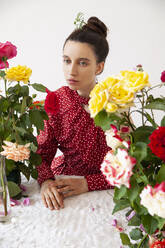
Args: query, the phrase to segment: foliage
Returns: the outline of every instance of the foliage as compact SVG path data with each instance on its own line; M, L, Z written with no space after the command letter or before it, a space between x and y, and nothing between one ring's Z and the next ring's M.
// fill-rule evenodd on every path
M110 151L115 157L120 148L121 144L121 133L120 131L123 125L129 127L130 131L128 137L130 142L129 147L123 148L128 151L129 156L136 159L136 163L132 170L132 176L128 180L131 187L126 187L122 180L120 185L115 187L114 194L114 200L115 206L113 210L113 214L123 209L128 208L127 217L133 210L134 216L129 219L128 226L135 226L129 234L124 233L120 233L120 237L123 245L130 247L149 247L149 237L153 236L157 239L161 240L163 237L163 233L165 222L165 217L159 216L156 213L151 215L151 209L142 205L142 192L149 184L154 197L158 193L162 194L164 198L164 189L163 185L165 181L165 161L161 159L161 156L158 156L153 153L149 146L151 136L155 130L159 130L161 125L165 131L165 117L162 113L162 119L160 125L156 120L154 111L159 110L163 112L165 111L165 98L162 96L155 98L152 93L156 88L164 87L165 85L163 81L159 84L152 87L144 83L142 88L134 93L134 98L132 102L132 108L123 108L116 99L113 98L113 84L109 85L110 78L101 83L91 94L91 115L93 114L95 124L101 127L105 131L110 129L110 124L116 126L118 131L114 131L113 139L118 139L120 133L120 138L119 147L114 151ZM114 174L118 172L113 163L113 160L109 160L109 163L105 164L107 162L103 161L102 170L108 181L108 176L116 175ZM120 79L117 83L124 81L127 86L131 83L134 84L138 79L134 81L131 78L119 75L115 78ZM137 127L134 116L139 115L141 116L141 126ZM111 108L107 108L108 104L116 104L115 110ZM143 72L142 66L138 66L137 71ZM105 99L103 95L106 90L109 95ZM158 142L165 142L165 132L163 136L164 141L158 140ZM120 168L124 167L123 163L119 163ZM112 175L110 166L114 168ZM153 206L155 201L148 203ZM111 141L110 147L112 147L112 137L109 142ZM130 94L131 89L127 88ZM159 183L161 186L155 186ZM161 146L165 147L165 143ZM114 187L118 181L116 180ZM106 160L109 158L106 155ZM134 72L129 72L133 74L134 76ZM123 92L121 91L120 97ZM124 103L128 106L127 102Z

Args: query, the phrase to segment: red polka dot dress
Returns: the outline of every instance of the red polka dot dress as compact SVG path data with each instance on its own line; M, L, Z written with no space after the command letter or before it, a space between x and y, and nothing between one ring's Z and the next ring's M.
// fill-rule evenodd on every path
M93 120L88 112L85 110L83 105L87 105L89 98L82 97L76 91L72 90L67 86L64 86L54 92L47 91L48 93L45 102L45 109L48 114L50 120L46 120L44 130L41 131L37 138L38 144L38 148L37 153L41 155L42 159L42 164L37 167L38 173L38 183L41 185L46 179L55 179L55 175L69 175L84 176L88 182L88 191L110 189L111 187L99 169L104 157L109 149L107 145L104 133L100 127L96 127ZM62 156L56 157L55 156L58 147L63 154Z

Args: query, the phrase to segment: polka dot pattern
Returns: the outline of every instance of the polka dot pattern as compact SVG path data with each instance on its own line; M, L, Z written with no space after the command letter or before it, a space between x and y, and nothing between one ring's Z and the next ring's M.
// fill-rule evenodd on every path
M48 113L50 119L45 121L45 128L40 133L37 138L38 144L38 148L37 153L41 155L42 159L42 164L37 167L38 173L38 183L41 185L46 179L54 179L54 176L62 174L67 175L85 176L88 186L89 191L98 190L110 189L111 187L99 169L104 157L109 149L107 145L104 133L100 127L96 127L93 120L88 112L84 109L84 105L88 105L89 98L85 98L81 96L75 91L66 86L64 86L54 92L56 100L58 98L58 111L54 111L54 113ZM63 154L62 156L56 157L55 156L58 147ZM48 92L47 99L50 97ZM54 110L57 106L53 106Z

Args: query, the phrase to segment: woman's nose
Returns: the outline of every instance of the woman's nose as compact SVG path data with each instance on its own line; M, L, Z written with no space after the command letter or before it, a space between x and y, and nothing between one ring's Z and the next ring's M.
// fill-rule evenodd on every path
M76 75L77 73L77 68L76 64L72 63L70 66L70 75Z

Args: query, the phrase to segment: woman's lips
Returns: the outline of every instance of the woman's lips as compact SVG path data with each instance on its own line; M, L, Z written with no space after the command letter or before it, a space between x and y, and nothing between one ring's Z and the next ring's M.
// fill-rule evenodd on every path
M68 79L69 84L74 84L78 83L78 81L73 79Z

